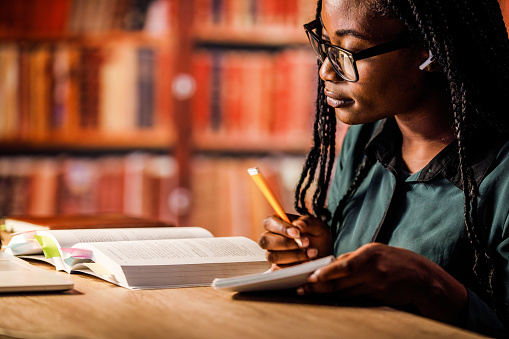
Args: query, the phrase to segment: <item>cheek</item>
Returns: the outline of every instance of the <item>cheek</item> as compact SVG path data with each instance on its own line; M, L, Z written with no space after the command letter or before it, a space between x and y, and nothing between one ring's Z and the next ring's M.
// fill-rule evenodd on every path
M352 90L356 101L364 109L376 111L381 115L392 115L404 112L408 110L419 100L423 79L421 72L417 67L415 71L408 63L394 62L392 63L385 63L383 67L376 67L370 64L365 65L364 71L371 76L365 77L365 81L360 80Z

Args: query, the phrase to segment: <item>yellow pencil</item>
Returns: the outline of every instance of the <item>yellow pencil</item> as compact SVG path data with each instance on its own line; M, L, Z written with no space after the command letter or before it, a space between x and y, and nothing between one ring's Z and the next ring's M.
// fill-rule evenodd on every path
M260 169L256 167L248 168L248 172L269 203L275 211L278 216L285 221L290 223L289 219L267 182ZM299 236L298 238L294 238L295 242L302 248L302 242Z

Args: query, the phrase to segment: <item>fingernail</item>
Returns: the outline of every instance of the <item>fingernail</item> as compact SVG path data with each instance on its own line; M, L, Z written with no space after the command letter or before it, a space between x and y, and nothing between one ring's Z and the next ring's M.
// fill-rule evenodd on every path
M305 295L305 291L303 287L298 287L297 290L297 294L300 295Z
M300 235L300 231L299 233L298 229L294 228L288 228L287 230L287 234L290 236L296 238L294 237L299 237Z
M318 250L314 248L309 248L306 253L307 253L308 258L313 258L317 256L318 252Z
M309 238L305 237L301 237L302 245L302 247L308 247L310 243L309 242Z

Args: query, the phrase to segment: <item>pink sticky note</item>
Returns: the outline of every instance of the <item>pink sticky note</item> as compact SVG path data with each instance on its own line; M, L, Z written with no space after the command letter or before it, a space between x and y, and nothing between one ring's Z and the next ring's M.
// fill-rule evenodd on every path
M92 257L92 251L84 249L74 248L61 248L62 251L70 254L75 258L80 258L91 259Z

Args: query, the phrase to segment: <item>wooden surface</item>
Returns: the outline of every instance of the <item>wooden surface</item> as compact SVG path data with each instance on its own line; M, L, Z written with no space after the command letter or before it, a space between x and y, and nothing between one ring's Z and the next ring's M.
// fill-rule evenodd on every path
M404 312L385 307L340 306L314 299L302 299L292 295L276 294L242 295L214 290L210 287L155 290L128 290L87 275L58 273L75 281L75 289L64 293L34 294L0 294L0 338L240 338L434 338L479 338L475 334ZM34 263L38 266L51 269L50 265Z

